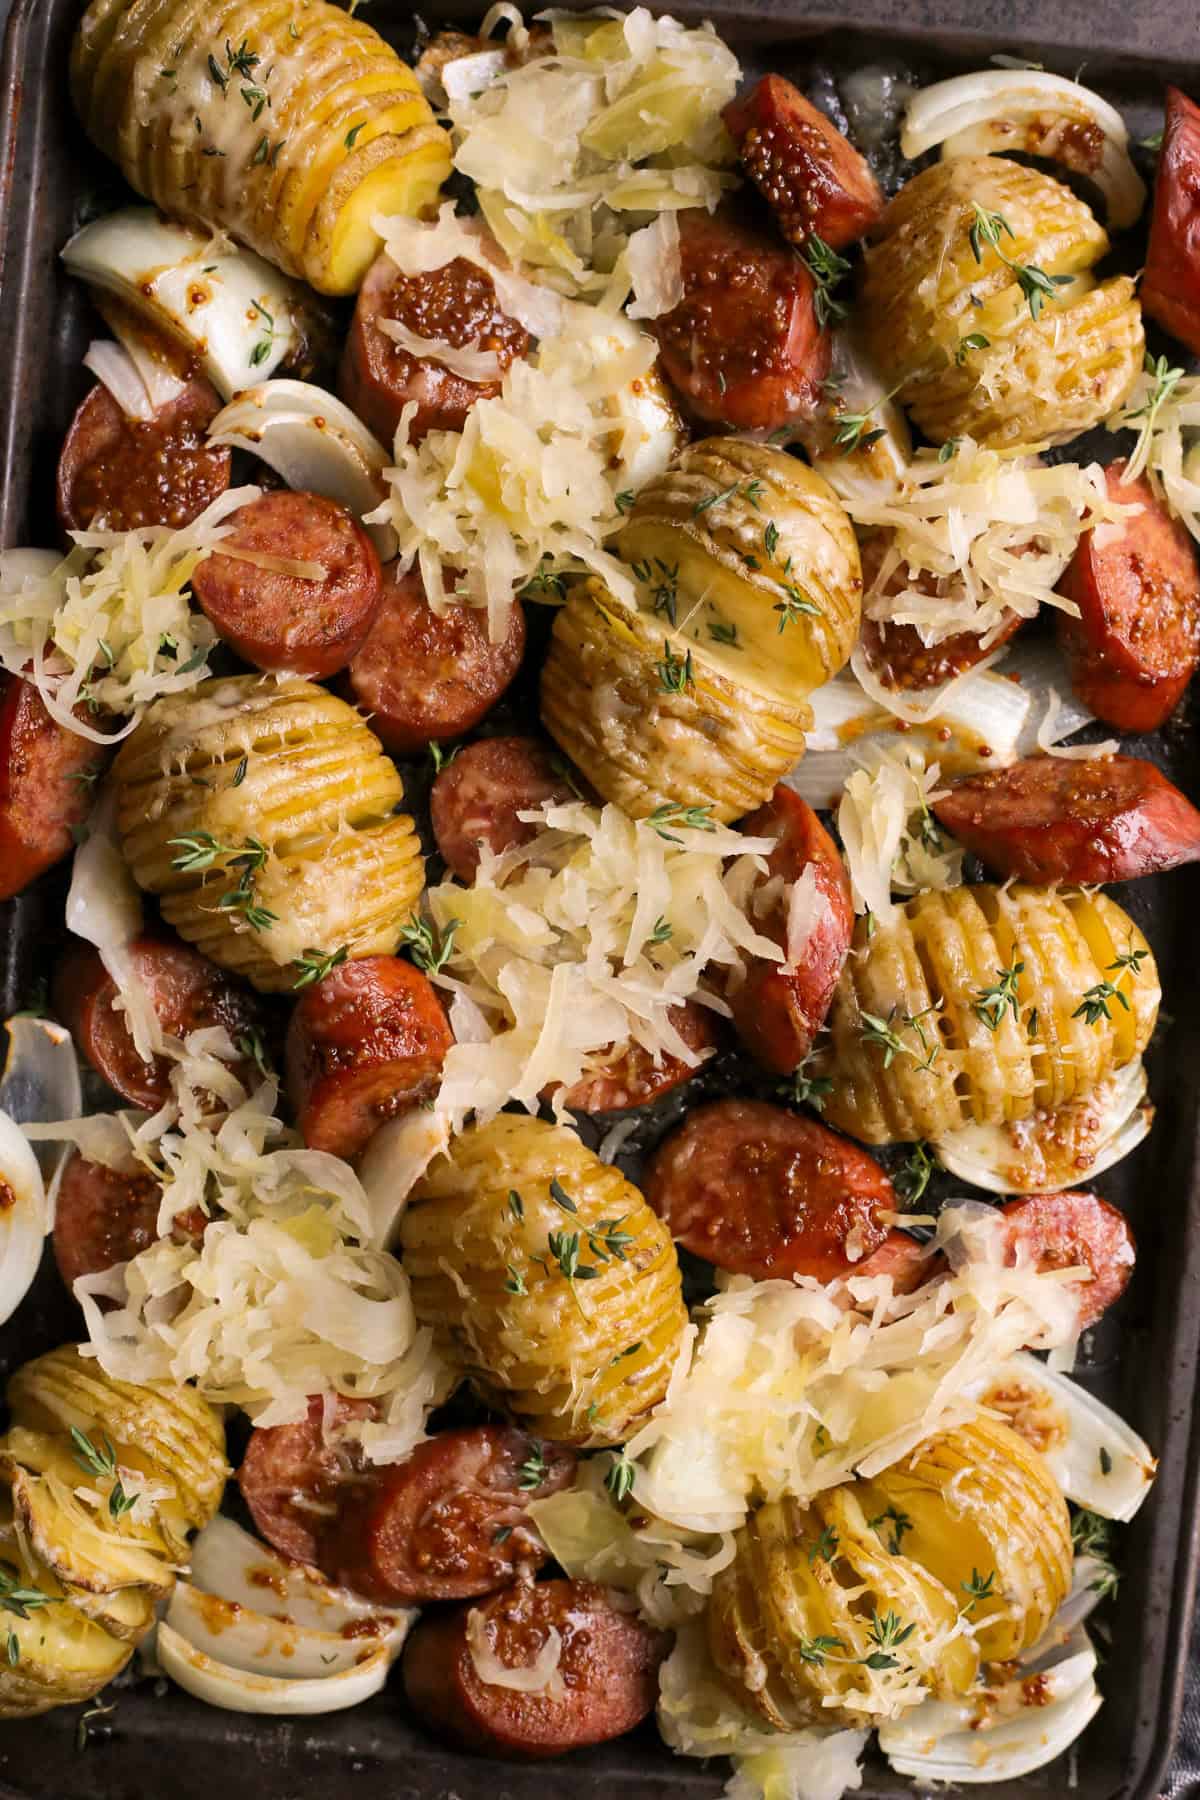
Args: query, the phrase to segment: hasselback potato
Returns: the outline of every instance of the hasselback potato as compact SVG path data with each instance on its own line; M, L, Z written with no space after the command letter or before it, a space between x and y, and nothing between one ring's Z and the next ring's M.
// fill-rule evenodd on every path
M264 991L289 989L297 979L296 960L312 949L328 954L345 945L351 958L392 951L423 887L423 863L412 819L396 810L404 795L401 778L362 718L348 705L313 683L244 677L208 680L189 693L157 701L124 744L114 764L119 829L130 868L141 887L160 896L163 916L184 938Z
M440 1347L487 1398L539 1435L565 1444L600 1445L622 1442L665 1393L686 1324L677 1257L667 1230L619 1170L600 1161L571 1131L527 1116L502 1114L487 1125L466 1130L416 1188L402 1224L401 1241L417 1317L433 1329Z
M1143 328L1133 283L1122 275L1095 285L1090 269L1108 248L1107 236L1086 205L1053 177L999 157L963 157L937 163L907 182L886 210L865 262L857 316L871 360L926 434L938 444L964 434L995 447L1065 442L1112 414L1131 388L1143 362Z
M808 1508L789 1496L761 1507L738 1533L736 1558L715 1580L708 1617L709 1643L715 1664L740 1701L778 1730L796 1729L808 1723L867 1725L918 1703L930 1694L948 1698L969 1690L980 1664L977 1646L959 1617L963 1601L908 1554L893 1552L871 1525L856 1485L820 1494Z
M370 25L321 0L297 0L285 7L268 0L233 0L215 9L192 0L92 0L76 33L70 65L75 106L91 138L118 163L131 185L167 212L218 227L324 293L355 291L380 242L369 221L375 213L417 214L430 206L450 168L449 140L435 121L412 72Z
M556 615L541 684L541 718L551 734L604 799L618 804L632 817L646 817L661 805L709 806L716 821L732 820L758 807L802 754L812 711L800 695L793 701L772 698L730 679L714 661L692 655L689 677L685 650L673 651L661 621L648 611L630 612L595 578L574 586ZM665 687L673 672L678 686Z
M796 458L763 444L732 438L708 438L685 449L673 466L640 490L616 542L633 571L650 570L649 588L658 587L664 564L676 572L680 634L694 645L693 656L715 660L733 680L762 683L767 690L793 699L824 683L844 666L859 635L862 583L855 535L844 508L825 480Z
M868 1143L935 1138L966 1123L1002 1124L1085 1095L1104 1077L1142 1053L1154 1028L1160 991L1154 959L1139 929L1115 902L1102 893L980 884L920 894L900 908L895 923L869 930L862 920L828 1014L829 1041L818 1057L821 1072L833 1082L824 1110L829 1122Z
M1073 1556L1069 1515L1064 1497L1040 1454L1009 1427L981 1416L971 1424L927 1440L916 1452L869 1481L856 1483L866 1513L881 1519L883 1535L895 1539L897 1514L904 1523L898 1531L904 1555L925 1567L965 1604L984 1661L1007 1661L1038 1640L1070 1590Z
M0 1657L0 1717L22 1716L93 1696L118 1672L154 1620L155 1604L173 1589L176 1568L187 1559L189 1530L205 1525L217 1511L227 1476L223 1425L217 1413L190 1388L163 1384L144 1385L115 1381L69 1344L22 1367L8 1384L12 1427L0 1442L0 1595L18 1590L19 1605L4 1608L8 1652Z
M638 588L638 610L623 606L595 579L574 587L556 618L540 690L545 726L603 796L638 818L665 804L710 806L717 821L732 820L760 805L801 755L811 715L805 696L845 665L859 630L862 582L856 539L845 512L828 484L798 460L775 448L735 439L710 439L686 448L678 462L642 489L618 540Z

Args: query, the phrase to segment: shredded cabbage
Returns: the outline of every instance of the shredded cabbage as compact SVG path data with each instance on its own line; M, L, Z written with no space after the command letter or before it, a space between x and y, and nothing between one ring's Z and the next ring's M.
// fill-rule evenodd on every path
M216 1403L236 1403L262 1426L303 1418L310 1395L338 1393L379 1402L381 1419L359 1427L367 1453L379 1461L400 1458L420 1439L428 1411L444 1388L443 1373L427 1331L416 1326L406 1276L396 1259L369 1247L370 1217L366 1196L351 1168L336 1157L299 1147L299 1139L275 1117L276 1088L266 1081L214 1129L168 1130L140 1152L164 1183L160 1223L197 1207L211 1219L200 1242L162 1237L129 1262L75 1283L89 1335L84 1349L113 1377L134 1381L194 1381L200 1393ZM101 1311L100 1297L118 1302L114 1310Z
M951 887L961 883L963 853L933 817L930 804L946 791L937 787L939 763L926 763L917 746L884 743L864 745L854 756L861 766L847 779L837 814L856 913L871 913L882 925L892 924L896 911L890 895Z
M485 849L473 886L445 882L427 892L427 906L449 956L433 979L453 996L450 1018L457 1040L446 1058L437 1106L458 1125L471 1109L484 1122L513 1099L533 1111L546 1088L565 1089L601 1065L613 1045L638 1044L653 1056L697 1060L672 1021L673 1009L694 995L718 1012L728 1008L701 984L708 965L734 966L743 952L781 961L784 952L746 917L746 895L775 842L716 827L705 829L669 819L632 821L619 808L571 802L520 815L542 827L531 843L493 855Z
M885 529L889 534L864 598L864 614L872 619L912 625L929 647L961 631L979 635L986 650L1011 611L1028 620L1044 603L1074 614L1078 608L1053 590L1086 528L1121 521L1133 510L1109 501L1100 464L1044 463L1037 456L1005 455L963 438L945 462L931 449L919 449L890 493L879 484L869 491L859 479L839 482L836 459L824 459L821 468L838 490L856 527ZM895 696L885 703L897 711Z
M218 639L214 627L190 603L189 583L196 566L229 531L221 522L261 492L253 486L230 490L211 503L195 521L180 530L157 527L117 532L96 529L71 533L75 547L53 571L32 573L21 552L0 552L0 663L15 674L30 673L51 716L66 728L95 742L110 743L132 731L146 707L160 696L193 688L209 674L207 655ZM129 715L123 728L100 730L79 714Z
M1191 436L1200 429L1200 375L1185 375L1181 367L1169 367L1166 355L1155 360L1147 354L1144 368L1122 410L1107 421L1109 430L1134 429L1139 435L1127 462L1126 480L1145 475L1155 493L1200 542L1200 470Z
M514 264L536 267L542 279L567 295L606 293L635 231L650 216L693 206L715 207L723 189L732 185L732 147L720 111L734 96L741 76L737 58L708 25L692 28L638 6L624 18L556 13L543 14L552 34L552 50L511 68L493 64L466 85L455 81L452 62L443 72L457 169L476 184L479 207L492 233ZM629 290L625 277L618 304Z

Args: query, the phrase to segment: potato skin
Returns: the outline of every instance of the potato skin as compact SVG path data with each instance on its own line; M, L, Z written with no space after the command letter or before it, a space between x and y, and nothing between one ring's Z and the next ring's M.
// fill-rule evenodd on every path
M1108 248L1107 236L1084 203L1052 177L1002 158L984 156L940 161L906 183L884 213L874 245L867 252L857 311L870 357L921 428L936 444L964 434L997 448L1065 442L1107 417L1124 399L1142 366L1142 316L1132 280L1115 276L1095 286L1090 270ZM1009 262L1079 279L1045 299L1035 320ZM1002 256L983 242L978 262L970 245L975 203L1007 221L1012 234L1000 233ZM967 348L962 341L976 334L988 342Z
M894 925L878 927L870 938L861 921L828 1015L830 1042L817 1060L834 1084L823 1109L826 1122L868 1143L935 1138L968 1122L1001 1124L1084 1097L1105 1076L1142 1053L1154 1027L1160 991L1153 955L1134 922L1107 895L1071 890L981 884L918 895L902 908ZM980 1011L984 993L1019 961L1024 965L1016 979L1017 1017L1007 1005L993 1028ZM1117 979L1129 1008L1113 998L1093 1024L1082 1010L1088 992ZM890 1050L874 1040L866 1014L886 1023L902 1047ZM1144 951L1137 969L1114 970L1119 955Z
M417 214L433 201L450 167L450 146L410 70L370 25L321 0L287 11L262 0L231 0L214 26L213 12L191 0L167 0L148 8L144 0L92 0L76 32L71 55L71 90L77 111L91 139L119 165L130 184L169 214L219 226L281 268L327 294L354 292L379 245L369 219L376 212Z
M639 819L663 805L708 806L719 823L738 818L764 802L781 776L801 757L812 714L806 702L768 699L694 656L692 681L680 692L665 691L658 666L665 660L663 625L652 613L629 611L595 579L576 585L556 614L541 683L541 717L548 731L600 795Z
M433 1328L439 1346L488 1399L537 1435L565 1444L596 1446L622 1442L665 1393L687 1323L677 1256L666 1229L619 1170L603 1163L570 1131L527 1116L502 1114L485 1126L468 1129L417 1187L401 1225L402 1252L418 1320ZM577 1236L578 1263L597 1272L569 1283L549 1238ZM616 1251L602 1234L620 1232Z
M423 863L412 819L396 810L404 795L401 778L364 721L349 705L311 683L244 676L205 681L189 693L157 701L123 745L114 765L118 825L124 853L138 884L161 898L163 917L219 965L244 975L261 991L288 990L296 980L295 959L312 947L329 954L345 943L351 957L392 952L423 888ZM201 834L236 849L255 839L266 859L253 874L254 902L277 916L266 928L255 929L218 901L236 886L240 870L221 857L205 869L179 867L183 850L170 841Z

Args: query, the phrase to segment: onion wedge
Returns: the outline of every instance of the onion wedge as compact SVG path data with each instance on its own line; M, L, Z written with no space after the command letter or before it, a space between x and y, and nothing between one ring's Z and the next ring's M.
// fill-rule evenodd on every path
M961 75L919 90L907 107L900 138L902 155L913 159L941 144L943 158L1017 152L1048 157L1093 180L1104 195L1111 225L1121 230L1135 223L1145 203L1146 189L1128 154L1128 131L1119 112L1095 92L1071 80L1041 70L997 69Z
M253 1674L301 1679L325 1680L354 1668L382 1647L394 1658L402 1646L414 1613L403 1613L377 1637L323 1631L268 1616L206 1593L186 1582L177 1585L166 1614L166 1623L196 1650L216 1661Z
M290 487L322 495L343 504L359 518L378 507L387 492L383 472L391 459L386 449L339 398L312 383L278 378L246 389L219 413L209 426L209 441L249 451L273 468ZM385 561L396 554L396 538L391 526L377 524L366 527Z
M61 253L66 269L99 293L120 303L112 323L136 362L135 334L125 321L129 315L169 338L194 357L217 391L226 398L302 356L315 319L314 307L301 286L252 253L214 239L210 234L165 220L153 207L127 207L90 222L71 238Z
M1146 1102L1147 1080L1140 1057L1097 1084L1084 1098L1013 1124L964 1126L937 1140L934 1146L943 1168L963 1181L996 1194L1043 1194L1059 1192L1092 1180L1131 1153L1149 1134L1155 1109Z
M388 1650L382 1647L369 1651L360 1663L322 1678L288 1678L254 1674L218 1661L194 1647L165 1621L157 1630L156 1655L164 1673L193 1696L226 1711L278 1715L314 1715L351 1708L371 1697L385 1686L391 1660Z
M316 1570L281 1557L227 1517L218 1514L195 1539L191 1548L191 1582L198 1590L276 1620L334 1635L367 1621L382 1622L384 1631L407 1621L411 1615L406 1609L384 1609L357 1594L328 1584Z
M40 1263L47 1226L47 1206L42 1174L33 1151L16 1122L5 1112L0 1112L0 1324L12 1317L34 1281Z

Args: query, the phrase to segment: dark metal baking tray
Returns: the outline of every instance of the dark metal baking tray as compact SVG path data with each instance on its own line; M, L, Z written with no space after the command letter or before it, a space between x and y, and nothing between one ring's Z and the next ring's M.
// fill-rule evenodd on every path
M1200 1340L1200 995L1195 951L1200 869L1192 868L1121 895L1147 931L1162 967L1168 1010L1152 1051L1151 1086L1161 1112L1148 1145L1099 1184L1133 1219L1141 1251L1131 1292L1085 1346L1086 1380L1119 1406L1162 1456L1153 1499L1122 1538L1123 1575L1102 1682L1108 1702L1071 1759L1023 1780L973 1792L1022 1800L1073 1793L1080 1800L1150 1800L1158 1794L1178 1722L1196 1571L1200 1438L1193 1390ZM675 1795L698 1800L720 1793L725 1771L673 1758L648 1726L631 1738L540 1769L455 1756L436 1746L409 1719L397 1685L358 1711L297 1722L231 1716L145 1682L118 1690L119 1710L76 1749L77 1708L0 1727L0 1795L5 1800L213 1800L325 1800L333 1792L367 1800L516 1800L571 1791L588 1800L619 1792L625 1800ZM0 73L0 542L53 543L52 475L59 442L86 380L78 359L93 328L83 294L61 274L56 252L81 219L120 201L122 186L78 132L67 97L66 56L81 0L14 0ZM671 9L688 19L710 17L750 67L779 69L836 111L841 74L869 63L925 79L1008 53L1085 77L1120 103L1139 138L1160 124L1163 79L1198 90L1200 67L1177 60L1182 12L1160 0L1056 0L843 0L834 8L783 0L708 5L681 0ZM62 927L62 872L0 910L0 996L7 1010L28 1004L51 966ZM78 1317L47 1259L34 1294L0 1336L0 1379L24 1359L78 1333ZM1187 706L1160 741L1131 748L1154 756L1186 788L1196 781L1195 729ZM413 43L414 15L391 0L374 0L368 17L404 50ZM863 1800L913 1792L877 1761L867 1766ZM702 1093L750 1080L745 1066L726 1061L698 1084ZM470 23L484 6L451 0L430 21ZM650 1120L645 1136L659 1136L678 1105Z

